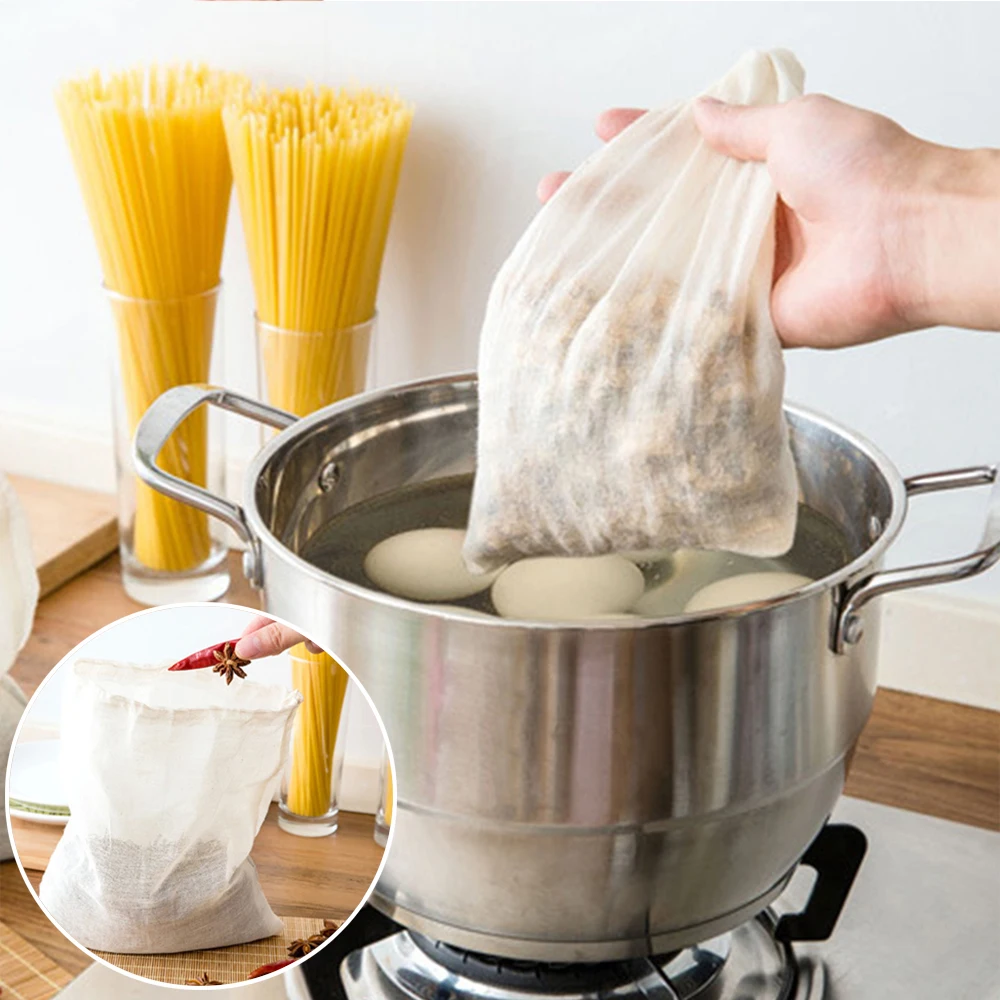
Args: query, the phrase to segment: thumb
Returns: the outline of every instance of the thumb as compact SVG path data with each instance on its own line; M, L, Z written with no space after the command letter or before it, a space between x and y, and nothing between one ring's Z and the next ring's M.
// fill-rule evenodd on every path
M707 96L698 98L694 105L695 122L707 143L715 150L725 155L741 160L766 161L769 142L780 105L754 106L732 105Z
M304 640L303 636L277 622L272 622L247 634L240 638L234 650L236 656L251 660L276 655Z

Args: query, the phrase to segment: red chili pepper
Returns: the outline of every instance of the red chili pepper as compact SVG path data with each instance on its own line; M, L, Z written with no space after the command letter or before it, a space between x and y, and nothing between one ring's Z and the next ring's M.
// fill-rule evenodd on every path
M192 654L180 660L171 666L168 670L177 671L213 667L218 663L215 654L222 653L227 645L234 647L239 639L234 639L221 642Z
M292 964L297 960L293 959L290 959L282 961L263 965L252 972L247 976L248 980L260 977L279 970Z

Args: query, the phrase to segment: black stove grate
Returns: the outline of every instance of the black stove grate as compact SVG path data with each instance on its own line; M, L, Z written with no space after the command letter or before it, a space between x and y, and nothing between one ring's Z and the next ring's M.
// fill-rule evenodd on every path
M546 963L509 959L472 952L430 939L411 930L410 935L417 946L439 964L453 973L486 985L517 990L524 990L543 995L582 992L590 990L610 991L617 987L636 981L649 973L649 960L642 959L593 963Z
M313 1000L347 1000L340 977L340 967L343 960L348 954L400 931L403 927L382 914L372 906L366 905L330 943L309 957L300 966Z
M410 935L416 944L435 961L456 974L493 986L530 990L541 995L564 993L598 988L607 990L636 980L650 971L648 961L640 959L592 964L582 963L551 963L529 962L484 955L435 941L410 930ZM340 965L348 954L405 929L370 905L364 907L334 940L302 962L301 968L313 1000L347 1000L340 976Z

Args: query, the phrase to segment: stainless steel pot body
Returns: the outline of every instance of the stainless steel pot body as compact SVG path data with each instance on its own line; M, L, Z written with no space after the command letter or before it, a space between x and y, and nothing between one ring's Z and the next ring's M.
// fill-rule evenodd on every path
M154 405L137 436L136 462L150 485L223 517L247 538L247 575L264 590L266 609L294 623L347 664L367 689L385 724L395 762L398 796L390 853L372 901L398 921L438 939L487 953L552 961L594 961L664 952L732 928L762 909L779 893L842 791L847 761L870 712L876 681L879 607L872 599L887 590L975 573L1000 558L1000 534L974 554L934 566L880 573L881 559L905 516L907 486L877 449L826 419L790 407L787 415L805 502L841 527L850 555L842 570L795 593L745 611L587 628L464 617L386 596L329 576L297 555L337 511L386 491L474 469L477 387L468 375L370 394L297 421L221 390L183 386ZM154 464L159 446L183 415L205 400L277 424L292 424L265 448L249 472L242 510L165 475ZM912 492L993 482L996 468L986 467L914 479Z

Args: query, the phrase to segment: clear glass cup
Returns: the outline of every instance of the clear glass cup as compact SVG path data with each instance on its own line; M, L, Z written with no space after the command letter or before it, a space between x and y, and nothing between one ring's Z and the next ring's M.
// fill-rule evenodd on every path
M351 688L349 674L327 653L310 653L303 643L289 650L293 686L304 696L295 717L288 767L284 775L279 804L278 825L286 831L300 836L319 837L335 833L338 827L339 797L343 768L346 725L340 724L347 716Z
M177 385L210 381L211 371L221 369L221 348L213 334L219 317L220 285L202 293L168 300L139 299L106 289L116 335L113 381L115 453L119 506L119 531L122 577L125 590L137 602L152 605L182 601L210 601L224 595L229 585L224 526L201 512L158 493L136 479L132 458L132 436L143 413L163 392ZM225 457L222 427L203 407L178 426L157 459L164 470L216 492L224 492Z
M391 762L387 750L383 749L383 755L380 770L380 798L375 818L374 841L384 848L387 844L394 812L394 782Z
M361 392L373 381L374 352L372 348L378 316L346 329L315 332L295 331L267 324L255 316L258 351L258 367L261 398L270 404L299 416L305 416L335 402Z

